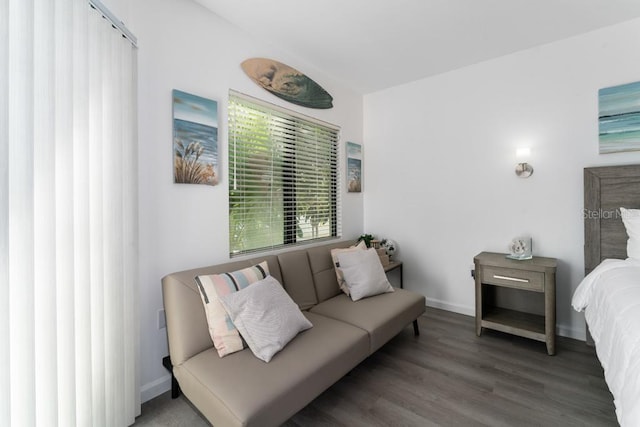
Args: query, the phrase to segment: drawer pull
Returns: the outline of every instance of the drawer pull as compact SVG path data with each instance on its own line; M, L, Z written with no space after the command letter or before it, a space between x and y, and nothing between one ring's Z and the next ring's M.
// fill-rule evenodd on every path
M493 278L498 279L506 280L509 281L525 283L529 283L529 280L527 279L516 278L512 277L497 275L493 275Z

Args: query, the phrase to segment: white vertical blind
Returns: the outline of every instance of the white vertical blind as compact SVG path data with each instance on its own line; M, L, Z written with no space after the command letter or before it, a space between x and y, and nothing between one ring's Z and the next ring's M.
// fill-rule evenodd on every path
M8 143L9 136L8 121L8 104L9 90L8 79L0 77L0 366L5 366L0 371L0 392L5 397L0 399L0 423L5 423L10 417L10 409L11 401L7 397L6 391L10 389L10 377L9 372L10 350L8 344L10 339L9 326L10 305L9 300L9 273L8 245L9 241L9 230L8 163L9 148ZM1 0L0 5L0 76L7 76L9 72L8 59L9 6L7 1Z
M100 426L131 425L139 411L137 291L137 210L136 47L84 0L0 0L0 367L0 426Z

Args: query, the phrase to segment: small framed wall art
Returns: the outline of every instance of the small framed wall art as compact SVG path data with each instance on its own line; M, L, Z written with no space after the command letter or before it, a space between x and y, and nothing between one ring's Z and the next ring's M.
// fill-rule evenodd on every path
M217 102L215 101L177 90L173 90L173 155L174 183L182 183L212 185L216 185L219 181L218 154L218 129Z
M627 151L640 151L640 82L636 82L600 89L598 94L599 104L599 154Z
M360 193L362 190L362 145L351 142L347 142L346 145L347 157L346 155L347 163L347 188L348 192Z

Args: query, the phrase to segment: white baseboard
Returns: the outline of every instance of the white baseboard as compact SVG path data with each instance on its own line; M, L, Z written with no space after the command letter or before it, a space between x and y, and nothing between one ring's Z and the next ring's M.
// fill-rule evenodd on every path
M580 329L572 328L565 325L556 325L556 331L557 335L574 339L581 341L585 341L585 329Z
M475 307L470 307L457 304L454 304L447 302L430 298L426 298L426 304L427 306L457 313L469 316L475 316Z
M141 403L148 401L171 389L171 375L166 375L142 386L140 390Z
M462 305L449 303L449 302L428 298L427 297L426 304L429 307L436 308L469 316L475 317L475 307L470 307ZM566 337L582 341L585 341L585 333L584 329L578 329L563 325L556 325L556 334L560 336Z

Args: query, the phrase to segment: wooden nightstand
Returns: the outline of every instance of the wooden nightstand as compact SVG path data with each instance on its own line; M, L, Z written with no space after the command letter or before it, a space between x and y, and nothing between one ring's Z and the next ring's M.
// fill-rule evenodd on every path
M529 260L514 260L507 258L505 254L482 252L475 257L476 333L480 337L483 327L545 342L549 356L555 354L555 319L556 313L555 290L555 280L557 260L553 258L534 257ZM544 295L544 315L539 315L496 306L494 296L495 287L502 287L514 289L518 291L541 293Z
M400 261L390 261L389 265L383 266L385 273L392 271L392 270L399 269L399 274L400 288L403 288L403 263Z

